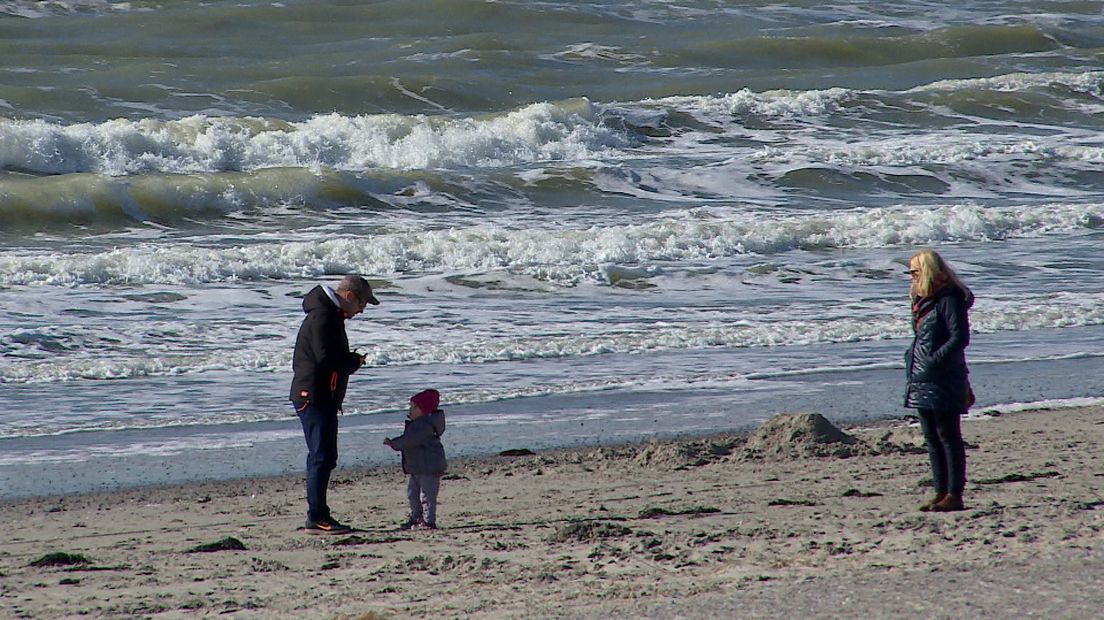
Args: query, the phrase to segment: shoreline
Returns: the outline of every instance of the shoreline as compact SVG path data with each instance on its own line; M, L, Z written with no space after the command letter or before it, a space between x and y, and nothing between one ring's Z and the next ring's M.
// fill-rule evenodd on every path
M759 381L755 393L731 393L728 387L709 385L671 391L623 390L532 397L487 403L463 403L447 407L450 423L446 447L453 458L492 455L509 448L524 447L540 452L572 446L615 445L658 438L752 430L772 415L792 411L817 411L837 424L865 424L876 420L897 419L909 412L900 406L899 368L864 369L840 370ZM0 439L0 500L177 484L235 477L251 478L300 473L305 453L300 425L289 411L279 419L209 426L178 425ZM1104 357L1087 360L1040 361L993 365L978 363L971 373L975 391L985 398L984 410L1008 411L1010 407L1060 407L1090 399L1095 389L1077 378L1104 372ZM394 454L382 445L382 439L401 429L404 412L349 416L342 420L339 442L341 468L394 464ZM615 409L608 408L611 399L624 405ZM702 416L703 407L710 407L711 415Z
M234 488L254 483L264 486L273 485L281 488L293 484L305 485L303 472L298 471L291 473L267 474L154 484L12 497L0 497L0 509L17 504L39 502L76 502L100 499L139 496L150 493L174 493L179 494L216 492L222 487ZM633 451L648 445L678 445L696 442L727 441L743 441L752 435L754 430L695 431L673 434L664 434L645 439L617 441L606 444L580 444L540 449L519 445L507 450L530 450L533 456L560 460L578 457L598 450ZM342 466L341 460L332 474L334 478L345 477L386 475L401 470L398 454L394 453L395 462L386 464L357 464ZM840 424L840 428L848 432L857 430L861 432L909 425L916 417L904 414L897 417L880 418ZM450 471L465 467L485 467L503 463L515 458L501 453L488 453L448 458ZM1045 409L1030 408L1023 411L1040 411ZM974 420L989 416L973 416Z
M964 425L969 463L966 511L941 515L917 512L930 474L918 430L896 419L865 423L844 429L863 442L847 456L808 456L825 445L784 441L752 458L746 452L755 435L727 433L607 446L563 448L520 457L473 457L454 460L442 489L438 532L396 531L405 513L404 479L398 465L335 470L329 501L338 518L360 528L350 536L314 537L297 532L306 505L300 474L1 501L0 512L10 523L34 523L34 528L16 530L0 553L0 614L15 617L187 617L204 614L248 618L291 618L310 610L331 618L468 617L595 617L629 611L634 617L741 615L789 609L806 617L884 617L979 612L1081 618L1104 602L1104 464L1090 455L1104 443L1104 406L1009 413L990 418L970 418ZM88 564L29 567L31 562L55 551L84 556ZM244 549L202 553L194 548L232 538ZM931 591L946 579L958 580L949 599ZM965 582L977 574L987 589Z

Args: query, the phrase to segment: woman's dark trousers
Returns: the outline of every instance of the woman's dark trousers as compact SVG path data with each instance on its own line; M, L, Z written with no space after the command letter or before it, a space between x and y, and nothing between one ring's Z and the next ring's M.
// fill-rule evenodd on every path
M960 414L956 413L926 409L918 409L921 426L927 445L933 476L933 486L937 494L947 493L961 497L965 488L966 476L965 446L961 432Z

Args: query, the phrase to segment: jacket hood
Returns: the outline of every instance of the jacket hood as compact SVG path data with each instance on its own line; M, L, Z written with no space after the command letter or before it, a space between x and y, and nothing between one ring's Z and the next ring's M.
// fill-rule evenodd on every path
M438 437L444 433L446 426L444 411L439 408L431 413L419 417L413 420L408 419L404 421L404 428L408 428L413 425L428 425Z
M333 303L323 289L321 285L318 285L305 296L302 303L303 311L309 313L320 308L334 310L338 309Z
M968 289L955 286L946 286L938 293L937 298L948 295L957 295L962 298L966 308L970 309L974 303L975 299L973 293Z
M427 417L437 435L440 435L444 433L446 425L445 420L444 410L438 409L431 413Z

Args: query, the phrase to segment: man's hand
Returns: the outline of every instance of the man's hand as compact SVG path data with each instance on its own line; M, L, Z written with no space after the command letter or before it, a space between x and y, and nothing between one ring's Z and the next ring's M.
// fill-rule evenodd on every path
M383 442L385 446L392 447L392 442L390 438L385 438Z

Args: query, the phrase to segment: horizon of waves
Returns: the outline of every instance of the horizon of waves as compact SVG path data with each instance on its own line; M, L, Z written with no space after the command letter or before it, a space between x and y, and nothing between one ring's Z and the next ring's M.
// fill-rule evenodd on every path
M670 211L641 223L580 228L569 226L518 229L489 225L352 236L335 235L320 241L259 242L231 247L204 247L185 242L140 243L107 251L70 252L12 251L0 253L0 286L44 285L72 287L86 285L191 284L297 279L352 272L382 277L405 277L432 274L468 274L504 270L563 286L573 286L583 282L609 282L608 265L644 267L670 261L707 261L750 254L773 255L795 250L838 248L871 248L1010 239L1104 228L1104 203L1063 203L990 207L967 203L939 206L851 209L819 214L781 214L710 208Z
M350 117L328 113L297 124L273 119L193 116L178 120L124 120L66 125L43 121L0 120L0 223L17 229L87 224L166 223L288 204L325 208L348 205L386 205L395 194L410 193L414 174L439 175L441 171L572 164L592 168L646 160L655 149L679 148L673 138L706 131L688 147L700 157L724 157L725 151L708 143L712 133L731 134L747 143L729 151L742 165L733 172L752 180L781 201L787 189L832 193L845 186L857 192L943 195L955 188L980 198L984 189L1074 196L1104 155L1094 118L1104 111L1104 70L1081 73L1014 74L974 79L942 80L904 91L860 91L844 89L751 92L671 97L618 104L598 104L582 99L528 105L512 111L476 117L374 115ZM1000 124L1017 123L1008 117L1009 106L1024 106L1037 117L1042 108L1065 124L1048 128L1062 133L1049 138L1036 129L996 131L975 119L979 105ZM951 135L939 128L903 141L901 129L911 122L918 133L937 118L939 124L965 124ZM813 138L793 121L829 118ZM743 137L752 125L764 122L781 124L773 128ZM870 127L858 142L852 124L863 120ZM1031 98L1012 102L997 95Z

